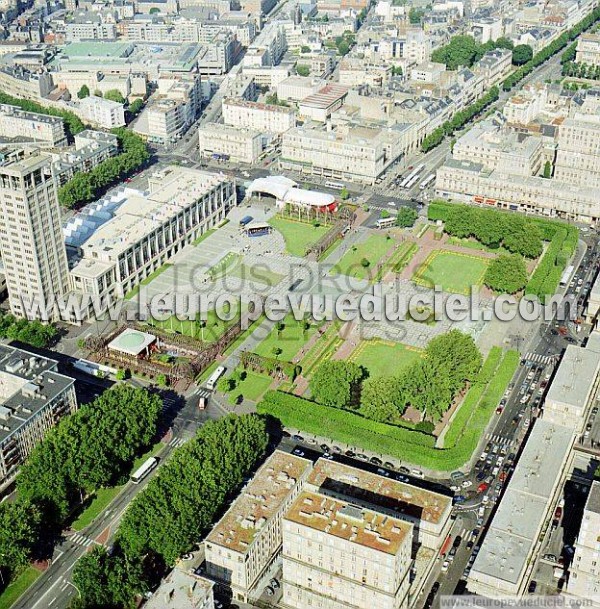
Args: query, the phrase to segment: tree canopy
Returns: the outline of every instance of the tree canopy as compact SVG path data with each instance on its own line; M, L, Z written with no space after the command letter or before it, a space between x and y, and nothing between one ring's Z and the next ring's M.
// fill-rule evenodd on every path
M357 404L359 383L366 374L361 366L348 361L334 360L323 362L316 371L310 381L310 387L314 400L325 405L341 408L347 408Z
M497 292L511 294L515 294L524 288L527 283L528 277L525 263L521 255L514 254L510 255L502 254L490 263L485 275L484 280L485 285Z
M124 104L126 101L125 97L121 93L118 89L110 89L104 93L104 99L110 100L119 103Z
M400 206L396 218L396 226L407 228L413 226L418 216L417 212L413 208L406 206Z
M56 326L49 324L44 324L37 320L17 319L13 315L0 313L0 337L18 341L40 348L48 347L56 337L58 333Z
M80 89L77 94L78 99L83 99L87 97L89 97L90 93L89 87L88 86L84 84Z
M525 44L521 44L514 47L512 55L512 64L519 66L525 64L531 60L533 56L533 49L529 45Z

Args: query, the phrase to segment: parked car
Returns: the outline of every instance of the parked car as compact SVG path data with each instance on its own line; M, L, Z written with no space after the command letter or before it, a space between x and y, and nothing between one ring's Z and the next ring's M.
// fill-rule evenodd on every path
M462 488L468 488L472 486L473 484L473 482L469 480L466 480L462 482L461 485Z
M477 492L481 494L488 490L488 484L484 482L477 487Z
M293 451L293 454L298 455L296 456L304 457L304 453L305 454L301 449L297 448L296 447Z
M486 475L486 473L485 471L481 471L477 473L476 479L478 482L482 482Z
M532 580L529 584L528 589L528 593L531 594L535 593L535 592L537 588L537 582L534 580Z
M441 569L442 572L447 572L450 564L450 561L446 559L443 563Z

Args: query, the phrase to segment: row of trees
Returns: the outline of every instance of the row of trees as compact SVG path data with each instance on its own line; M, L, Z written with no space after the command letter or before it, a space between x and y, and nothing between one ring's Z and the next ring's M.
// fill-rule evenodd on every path
M544 63L554 55L566 47L583 32L593 26L600 18L600 7L597 7L576 25L549 44L538 52L529 60L518 69L505 79L502 85L503 91L509 91L528 75L536 68ZM573 50L570 46L566 52L569 57L573 54ZM561 61L569 61L564 59L561 56Z
M434 420L442 416L452 403L454 398L481 368L482 357L471 337L456 330L448 333L434 338L425 349L423 358L394 376L369 378L366 369L354 363L342 361L326 361L317 370L309 383L314 401L327 406L358 411L364 416L378 422L397 423L407 407L411 406L422 412L424 417Z
M474 103L462 110L458 112L450 119L437 128L422 141L421 148L423 152L427 152L440 144L446 136L450 136L459 129L478 115L491 104L498 100L499 94L499 88L494 85L487 93Z
M10 314L0 313L0 338L18 341L40 348L48 347L54 340L59 332L53 324L44 324L39 321L35 320L30 321L24 318L18 319Z
M125 104L127 100L121 93L118 89L109 89L104 94L99 90L94 91L94 96L117 102L118 103ZM90 96L90 91L89 87L84 83L77 94L78 99L83 99Z
M447 213L444 228L446 233L459 238L466 238L473 237L483 244L492 248L503 247L512 253L519 254L527 258L536 258L540 256L543 250L542 233L538 226L527 219L515 214L503 214L493 210L489 210L471 206L458 204L452 206Z
M565 76L585 79L594 80L600 80L600 65L593 65L584 63L568 62L562 64L562 75Z
M71 137L84 130L84 125L80 118L74 113L70 111L44 106L39 103L29 100L14 97L0 91L0 103L16 106L25 111L60 117L65 121L65 127L68 135Z
M88 172L79 172L66 184L59 189L58 194L61 205L71 208L87 203L99 197L102 190L125 178L138 169L148 161L150 155L147 146L139 136L126 128L118 128L111 131L118 137L122 152L115 157L105 160L92 170Z
M126 385L120 385L104 393L90 404L84 405L75 413L62 419L35 448L23 466L17 480L17 497L15 501L0 504L0 568L7 577L16 572L43 551L46 543L51 543L83 496L112 483L129 471L135 457L145 450L154 436L161 406L160 398L142 389L136 389Z
M229 416L202 426L195 438L173 453L172 457L161 469L160 476L155 477L130 505L120 525L114 549L110 556L102 549L93 550L79 560L74 570L73 580L81 594L83 607L128 607L132 605L134 595L146 591L149 580L158 581L167 568L200 540L202 534L218 516L226 501L254 468L264 454L268 441L265 419L256 415Z

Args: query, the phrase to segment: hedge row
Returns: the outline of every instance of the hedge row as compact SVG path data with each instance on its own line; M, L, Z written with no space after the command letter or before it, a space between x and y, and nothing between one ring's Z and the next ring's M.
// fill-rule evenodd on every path
M519 353L510 350L495 370L495 374L475 410L467 428L456 445L448 449L435 449L433 437L416 430L412 431L391 425L372 421L350 412L323 406L296 396L276 391L267 392L257 407L258 413L275 417L286 427L302 431L365 450L438 471L451 471L461 467L468 461L478 445L480 437L515 371L519 362Z
M547 46L534 55L532 59L506 78L502 85L503 91L510 91L517 84L532 72L536 68L546 62L547 60L567 46L570 42L574 40L584 31L593 26L596 22L600 20L600 7L597 7L578 23ZM571 52L567 49L567 53Z
M444 436L444 446L448 447L456 445L472 415L480 401L488 384L492 378L502 358L502 350L498 347L493 347L487 357L477 377L470 387L458 411L453 418L451 423Z

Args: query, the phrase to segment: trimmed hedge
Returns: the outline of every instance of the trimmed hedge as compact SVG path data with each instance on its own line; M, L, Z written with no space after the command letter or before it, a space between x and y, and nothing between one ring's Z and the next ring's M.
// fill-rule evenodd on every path
M370 420L348 411L323 406L299 397L277 391L268 391L257 407L258 413L275 417L286 427L299 430L373 452L437 471L451 471L461 467L468 461L477 447L480 437L521 360L517 351L509 351L495 370L493 377L479 401L479 408L475 409L466 429L455 446L447 449L438 449L432 436L417 430L411 430Z

